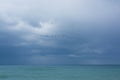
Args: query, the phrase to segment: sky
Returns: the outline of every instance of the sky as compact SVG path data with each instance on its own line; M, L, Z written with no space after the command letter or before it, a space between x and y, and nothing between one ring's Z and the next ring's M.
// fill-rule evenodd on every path
M69 65L92 64L120 64L120 9L120 1L118 0L0 0L0 65Z

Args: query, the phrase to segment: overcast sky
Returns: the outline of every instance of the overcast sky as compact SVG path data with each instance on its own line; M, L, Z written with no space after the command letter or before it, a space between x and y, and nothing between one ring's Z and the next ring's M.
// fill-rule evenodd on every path
M47 64L45 65L62 64L69 64L73 65L86 64L120 64L120 1L118 0L0 0L0 64L6 64L4 65L11 64L15 64L22 65L20 64L40 65Z

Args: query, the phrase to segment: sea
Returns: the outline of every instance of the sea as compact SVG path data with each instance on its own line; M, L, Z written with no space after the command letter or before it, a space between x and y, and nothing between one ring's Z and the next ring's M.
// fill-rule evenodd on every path
M111 65L107 66L103 65L102 66L98 65L90 66L92 65L85 66L87 65L83 66L84 65L80 66L20 66L16 65L18 66L0 66L0 80L120 80L120 66L116 65Z

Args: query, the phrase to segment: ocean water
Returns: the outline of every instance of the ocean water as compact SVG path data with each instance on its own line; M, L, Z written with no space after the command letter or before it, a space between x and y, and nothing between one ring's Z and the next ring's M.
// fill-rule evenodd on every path
M0 80L120 80L120 66L0 66Z

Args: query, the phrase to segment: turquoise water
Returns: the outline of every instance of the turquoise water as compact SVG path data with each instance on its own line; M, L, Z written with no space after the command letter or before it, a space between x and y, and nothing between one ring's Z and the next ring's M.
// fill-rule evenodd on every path
M120 80L120 66L0 66L0 80Z

